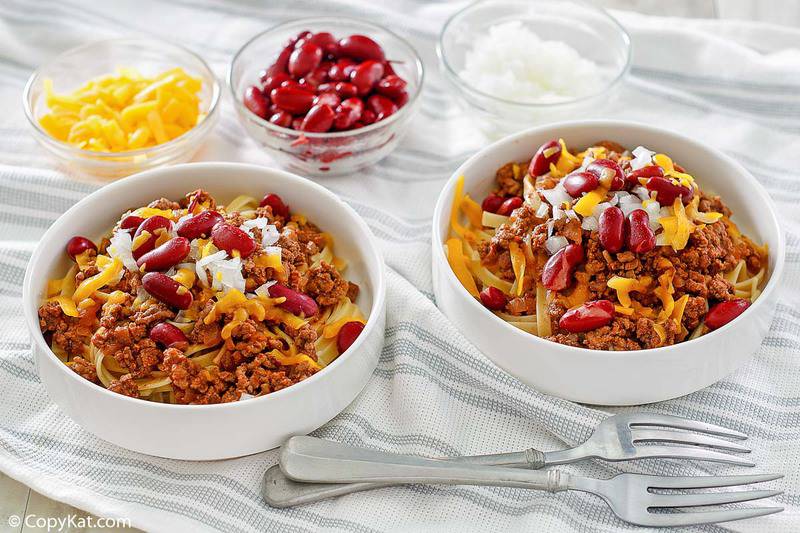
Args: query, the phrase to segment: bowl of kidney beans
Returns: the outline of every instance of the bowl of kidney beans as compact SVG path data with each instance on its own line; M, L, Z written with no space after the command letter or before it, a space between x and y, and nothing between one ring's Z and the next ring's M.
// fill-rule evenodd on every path
M388 30L373 24L345 18L316 18L298 20L279 25L256 36L242 47L232 61L229 72L229 81L240 120L252 138L281 163L304 174L319 175L344 174L375 163L394 149L407 127L414 110L423 78L422 63L414 49L403 39Z

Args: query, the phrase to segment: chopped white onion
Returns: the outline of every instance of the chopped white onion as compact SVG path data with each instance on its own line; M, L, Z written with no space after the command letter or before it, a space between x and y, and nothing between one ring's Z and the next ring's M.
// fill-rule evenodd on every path
M198 260L195 264L196 273L200 281L206 286L206 268L215 262L224 260L227 256L226 251L219 251Z
M280 257L282 256L282 248L278 246L268 246L264 248L264 250L267 255L276 255Z
M572 219L578 220L579 218L577 214L574 210L570 209L565 211L567 218Z
M598 219L599 219L601 214L607 209L613 206L608 202L603 202L599 204L593 209L592 215Z
M567 238L559 235L555 235L548 238L545 242L545 247L549 254L552 255L569 244Z
M652 158L655 154L655 152L649 150L642 146L639 146L633 150L631 154L635 157L630 161L630 166L632 170L637 170L646 166L652 163Z
M255 294L262 297L266 298L270 298L269 288L273 285L277 283L275 280L270 280L255 289Z
M659 213L659 217L668 217L673 216L673 211L671 206L662 206L660 209Z
M128 231L121 230L114 233L110 240L107 250L111 258L119 258L122 262L126 269L133 271L138 270L138 266L132 255L132 238Z
M608 203L612 206L616 206L619 202L621 197L614 195L608 200Z
M555 220L559 220L566 217L564 210L559 207L553 204L552 209L552 219Z
M593 216L588 216L583 218L581 225L581 229L589 231L594 231L599 228L598 219Z
M571 202L572 198L566 190L561 181L552 189L541 190L542 194L548 202L553 206L561 207L566 202Z
M632 193L639 197L642 201L646 200L650 198L650 193L644 186L638 185L632 189Z
M634 211L642 209L642 202L637 202L635 203L630 203L620 204L620 208L623 212L624 216L626 217Z
M550 206L546 203L542 202L539 206L536 211L536 216L539 218L544 218L548 216L550 210Z
M208 265L212 280L212 288L217 291L222 291L227 292L228 290L235 289L243 293L245 292L245 280L241 272L242 264L240 257L236 257L231 259L225 259L213 262Z
M662 225L657 221L660 217L660 204L656 201L652 201L645 207L645 211L648 213L649 219L649 225L654 231L658 229Z
M641 204L642 200L637 196L633 195L627 195L629 196L622 197L619 202L619 206L630 204Z

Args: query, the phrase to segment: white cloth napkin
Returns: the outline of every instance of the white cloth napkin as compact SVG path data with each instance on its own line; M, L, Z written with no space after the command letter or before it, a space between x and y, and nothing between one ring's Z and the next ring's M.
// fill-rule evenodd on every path
M162 531L319 531L614 531L636 529L617 519L599 499L579 493L549 494L518 489L416 486L383 489L289 510L270 509L259 498L261 475L277 459L274 451L234 460L198 463L159 459L133 453L102 441L82 430L50 401L34 370L20 305L23 271L39 236L68 207L99 185L73 179L35 144L19 104L23 85L33 68L59 52L91 39L121 35L153 35L177 41L202 54L221 77L232 55L245 39L284 19L329 14L369 18L407 35L424 57L429 74L420 111L401 147L379 165L355 176L319 180L349 202L366 219L379 240L389 268L388 317L385 348L370 383L354 403L314 435L397 452L439 455L492 453L534 446L550 451L583 440L607 412L540 395L499 370L463 339L433 304L430 268L430 217L439 190L454 168L485 143L452 102L451 93L438 75L434 51L436 35L447 16L463 4L397 0L383 4L373 2L292 0L287 2L147 1L88 2L4 0L0 5L0 400L0 470L46 495L101 515L129 518L139 528ZM774 500L787 509L778 515L696 530L793 532L800 530L800 268L800 169L797 163L800 152L800 31L751 23L654 18L615 12L631 34L635 50L634 66L616 105L592 115L644 121L685 133L725 151L748 167L772 194L788 236L788 266L777 315L767 338L753 360L724 381L686 397L646 407L654 411L686 416L734 428L750 435L758 472L784 472L787 478L771 484L787 492ZM248 140L227 100L220 122L198 159L244 161L271 165L270 159ZM621 470L655 473L738 473L742 470L704 465L687 466L663 461L631 465L583 463L568 470L606 478Z

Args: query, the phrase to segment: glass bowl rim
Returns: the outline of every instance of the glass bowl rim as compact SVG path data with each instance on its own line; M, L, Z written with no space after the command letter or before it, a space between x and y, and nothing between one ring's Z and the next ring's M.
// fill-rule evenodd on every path
M551 109L556 107L573 105L596 98L608 92L622 80L630 70L632 62L632 46L630 36L623 26L603 8L594 5L585 0L569 0L599 14L617 29L617 33L622 39L624 45L625 63L616 76L596 92L576 98L557 102L538 103L532 102L521 102L498 97L485 92L466 83L448 61L443 46L444 36L456 19L479 5L492 3L497 0L474 0L453 14L448 18L440 31L436 46L436 53L443 67L447 78L461 90L497 103L522 109Z
M165 40L147 37L125 37L91 41L69 49L59 54L34 70L28 79L22 94L23 106L27 120L37 134L56 146L79 156L86 156L102 160L113 160L151 154L157 151L167 151L193 137L206 132L208 128L205 124L212 124L211 119L216 114L221 98L221 86L218 79L208 64L201 56L181 45ZM148 46L166 46L190 57L198 62L212 80L212 92L208 110L203 121L179 136L164 143L149 147L117 152L86 150L55 138L43 129L36 118L31 103L31 94L34 84L41 76L42 70L56 64L68 55L83 52L96 46L107 44L123 44L126 43L144 43Z
M422 92L425 75L425 69L419 54L409 41L384 26L352 17L326 17L312 17L296 18L276 24L258 33L249 39L237 50L229 64L227 76L227 84L236 108L240 115L244 112L244 118L273 131L294 137L305 137L311 139L345 138L368 133L389 126L403 116L412 112ZM233 70L243 52L256 41L266 35L289 26L301 23L326 23L337 22L354 23L361 26L384 32L388 34L410 50L419 79L417 90L409 98L408 102L395 113L386 119L357 129L319 133L299 131L289 128L278 126L258 116L244 106L242 101L235 92L233 80Z

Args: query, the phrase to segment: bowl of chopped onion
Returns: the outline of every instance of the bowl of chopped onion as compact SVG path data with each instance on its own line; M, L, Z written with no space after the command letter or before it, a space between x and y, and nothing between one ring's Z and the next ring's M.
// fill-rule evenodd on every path
M30 77L23 93L23 106L36 140L53 155L78 172L108 178L117 178L154 167L188 161L201 146L216 122L221 88L209 66L198 55L178 45L150 38L122 38L91 42L67 51L38 68Z
M454 14L445 24L439 36L437 51L444 76L454 88L460 104L479 127L491 138L528 128L534 124L582 116L608 105L629 69L631 56L630 38L620 24L603 9L581 0L478 0Z

